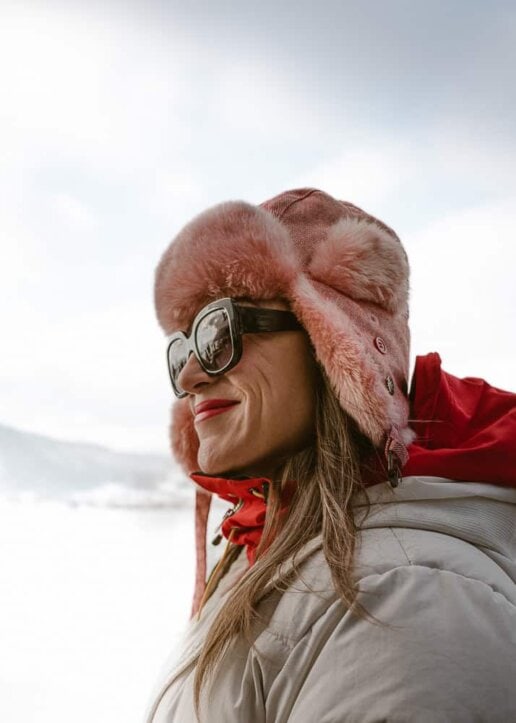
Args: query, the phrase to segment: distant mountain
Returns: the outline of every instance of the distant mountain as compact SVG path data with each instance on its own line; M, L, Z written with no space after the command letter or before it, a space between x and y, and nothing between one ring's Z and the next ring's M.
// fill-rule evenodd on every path
M143 506L163 506L189 504L192 498L192 484L167 455L120 453L98 445L60 441L46 436L19 430L0 424L0 495L11 497L59 499L75 504L89 504L126 507Z

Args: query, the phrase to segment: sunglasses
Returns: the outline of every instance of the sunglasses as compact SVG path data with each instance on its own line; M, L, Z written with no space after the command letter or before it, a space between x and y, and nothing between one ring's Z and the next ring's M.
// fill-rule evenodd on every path
M291 311L237 305L232 298L223 298L207 305L195 316L189 336L180 330L167 338L167 362L172 387L176 397L183 398L188 394L180 386L178 379L180 373L186 364L192 352L205 373L211 376L216 376L227 372L240 361L242 354L242 334L300 330L304 328Z

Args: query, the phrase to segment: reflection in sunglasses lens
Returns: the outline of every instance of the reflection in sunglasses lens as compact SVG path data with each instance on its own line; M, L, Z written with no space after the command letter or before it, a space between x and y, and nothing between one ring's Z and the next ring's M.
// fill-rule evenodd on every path
M217 371L225 367L231 359L233 353L229 319L227 313L224 309L216 309L203 317L197 326L195 334L195 341L197 349L207 371Z
M181 339L176 339L170 346L168 354L169 360L169 367L171 376L176 387L178 387L177 379L187 360L187 355L186 351L187 347L185 341Z

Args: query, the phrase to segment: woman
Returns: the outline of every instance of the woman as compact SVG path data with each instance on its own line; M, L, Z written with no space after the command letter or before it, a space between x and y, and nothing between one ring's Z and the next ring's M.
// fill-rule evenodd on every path
M281 194L258 207L241 202L222 203L197 217L181 231L163 255L156 274L156 305L159 322L168 335L167 356L173 390L177 396L171 430L172 451L196 484L197 574L193 617L180 660L165 670L149 709L148 722L241 722L516 721L516 629L515 455L516 397L474 379L458 380L442 371L438 354L418 358L409 398L407 391L409 346L407 257L396 234L377 219L316 189L298 189ZM206 523L211 493L233 504L220 526L227 548L206 583Z

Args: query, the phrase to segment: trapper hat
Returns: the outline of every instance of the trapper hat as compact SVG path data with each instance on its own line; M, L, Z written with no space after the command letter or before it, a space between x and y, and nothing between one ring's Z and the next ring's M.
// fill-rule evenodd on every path
M407 425L408 411L407 389L409 356L408 301L409 266L406 254L398 237L387 225L350 203L337 200L317 189L303 188L284 192L258 206L242 201L222 202L197 216L182 229L165 251L156 270L155 285L155 303L158 320L166 334L188 329L195 313L209 301L226 296L262 300L283 298L308 332L318 361L324 368L341 406L376 447L383 447L389 460L389 469L399 470L407 460L406 446L414 436ZM174 401L171 429L172 452L188 474L200 468L197 463L198 442L188 399Z

